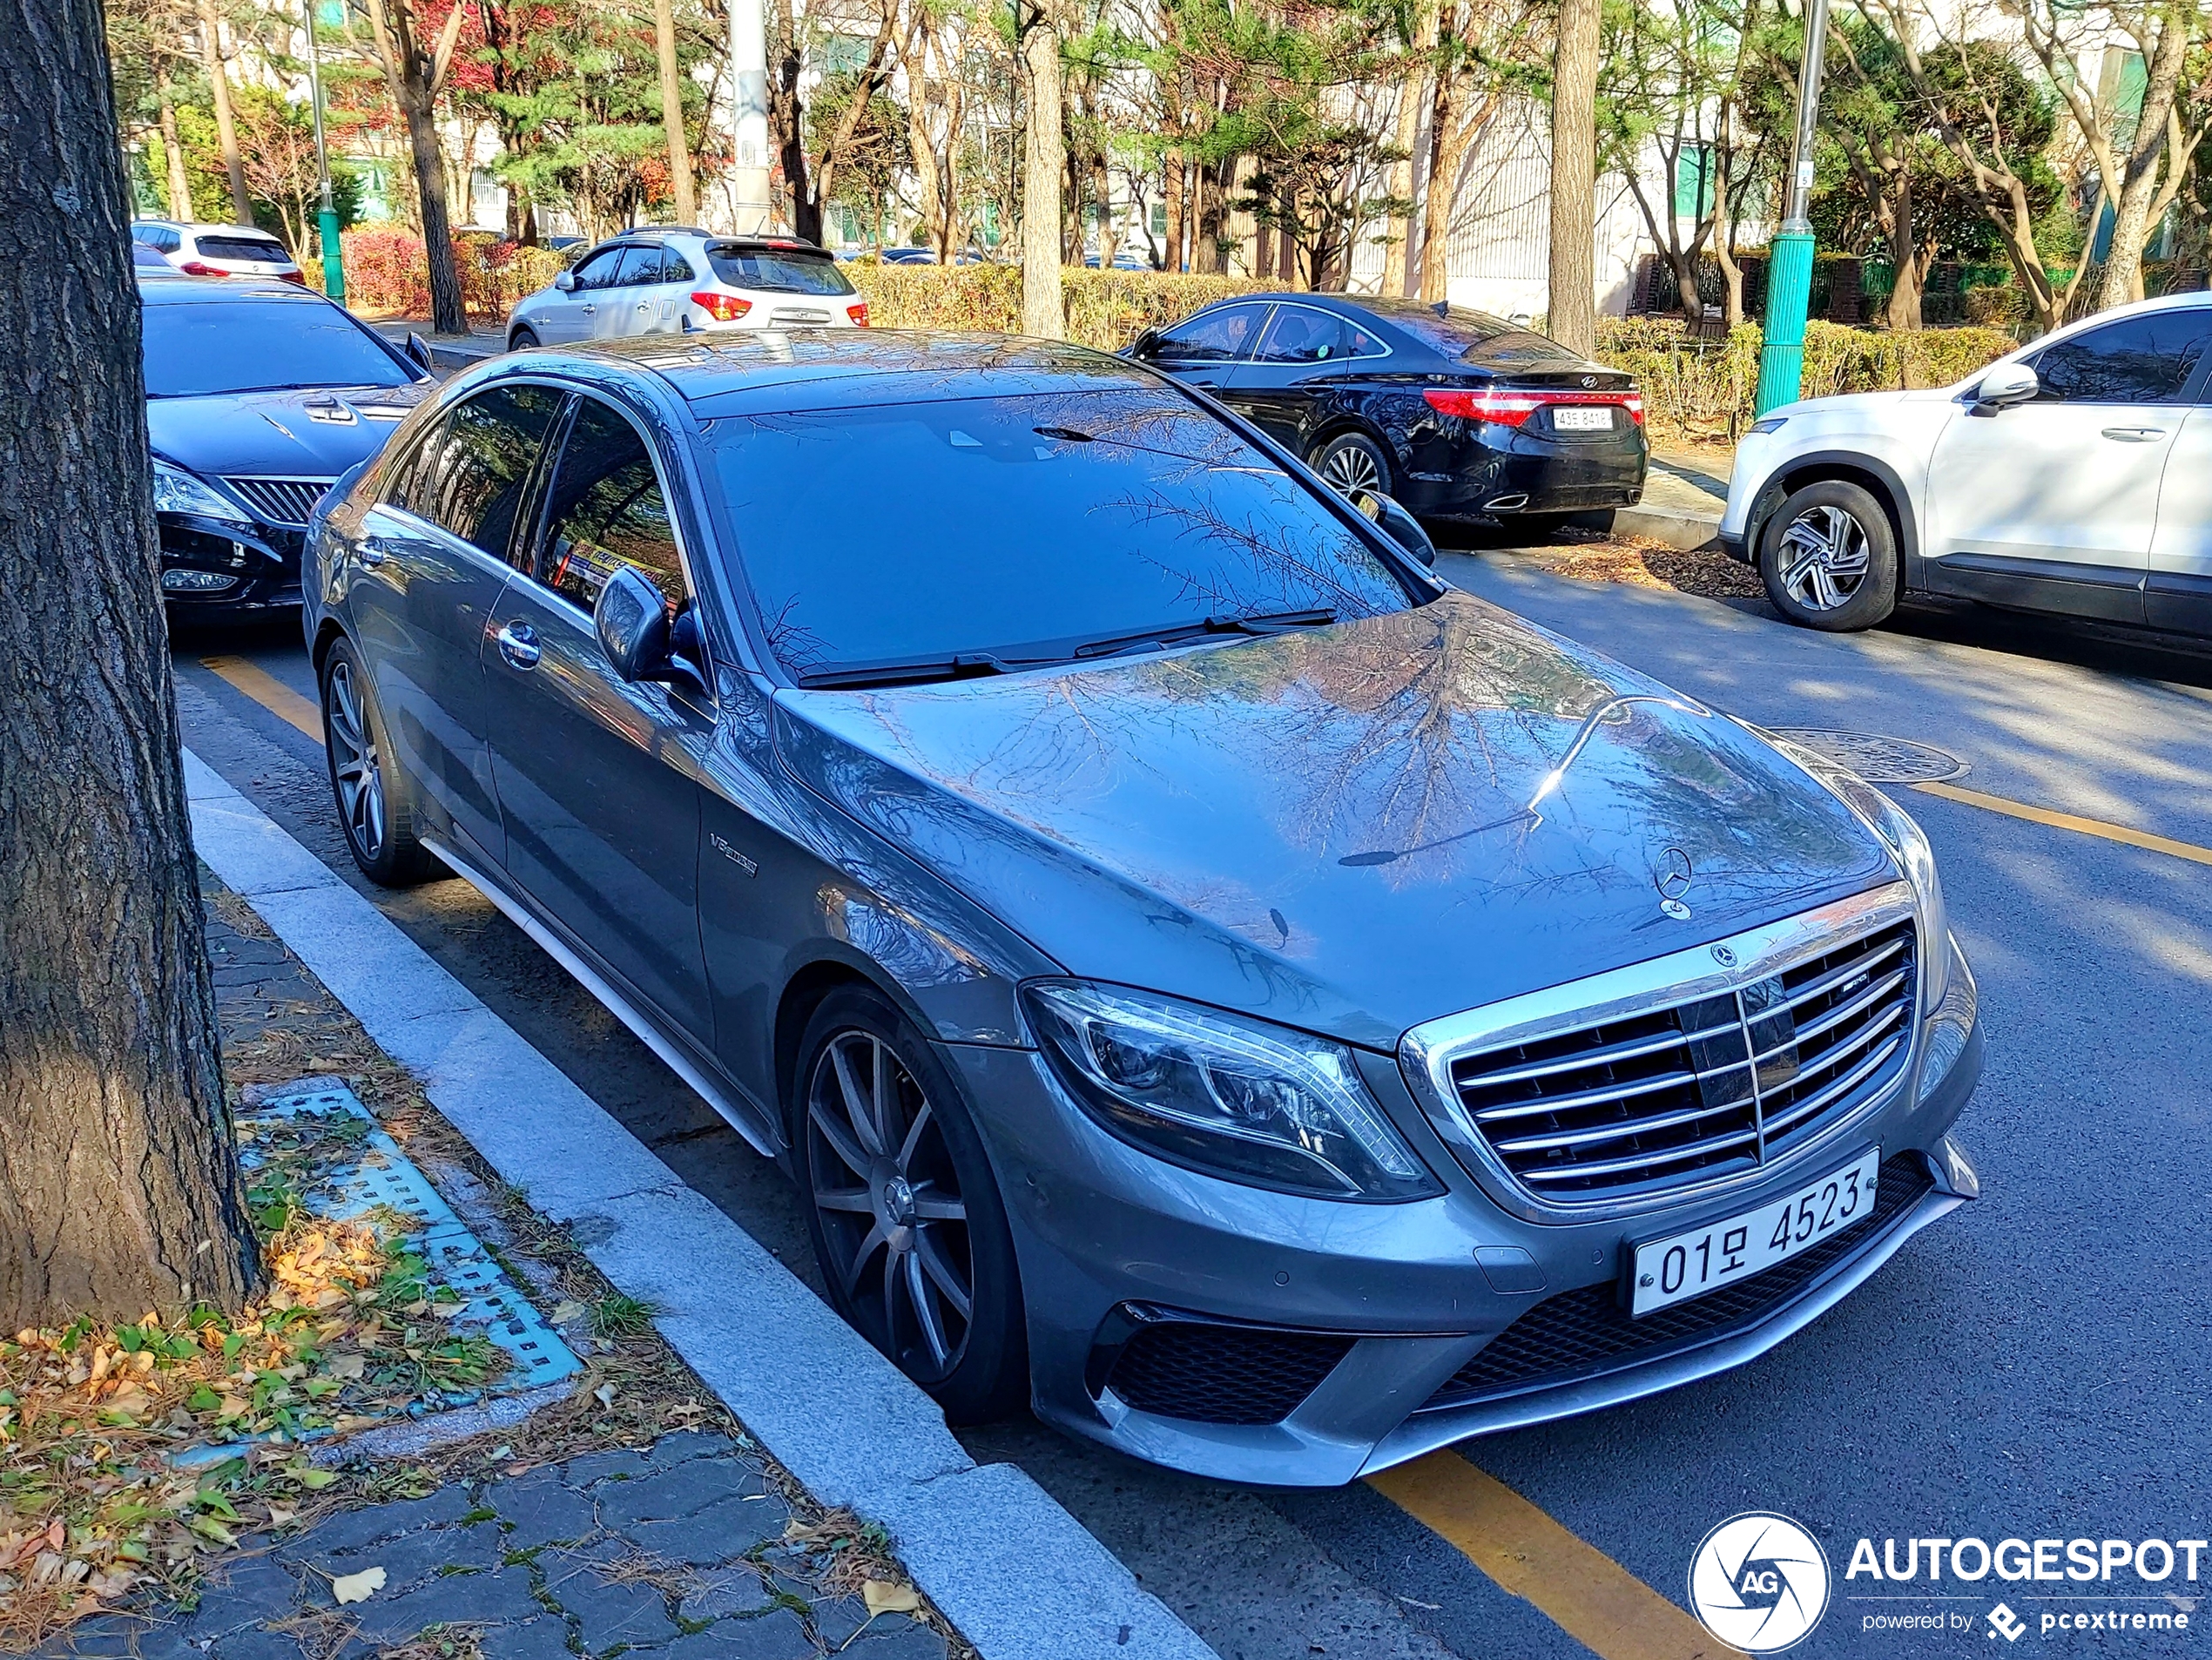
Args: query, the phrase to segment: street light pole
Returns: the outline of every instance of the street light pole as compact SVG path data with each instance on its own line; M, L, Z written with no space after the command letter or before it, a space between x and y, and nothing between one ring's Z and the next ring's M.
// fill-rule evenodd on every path
M1764 336L1755 406L1757 415L1798 399L1802 386L1804 344L1815 245L1808 209L1814 179L1818 100L1824 67L1828 13L1828 0L1806 0L1804 47L1797 93L1796 133L1788 197L1788 215L1771 245L1764 321Z
M319 51L315 37L315 0L303 0L311 71L311 97L320 180L319 227L326 294L333 300L342 305L345 296L340 226L334 200L325 133L323 98L319 66Z
M733 221L731 230L738 234L759 234L771 229L773 214L770 199L769 116L765 32L761 0L732 0L729 11L732 83L734 155L728 184Z

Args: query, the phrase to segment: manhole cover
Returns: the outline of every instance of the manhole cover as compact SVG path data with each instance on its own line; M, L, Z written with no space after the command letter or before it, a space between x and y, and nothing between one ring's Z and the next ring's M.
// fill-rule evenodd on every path
M1878 734L1832 729L1770 727L1776 735L1834 760L1870 782L1907 784L1941 780L1959 776L1967 770L1966 763L1946 752L1929 745Z

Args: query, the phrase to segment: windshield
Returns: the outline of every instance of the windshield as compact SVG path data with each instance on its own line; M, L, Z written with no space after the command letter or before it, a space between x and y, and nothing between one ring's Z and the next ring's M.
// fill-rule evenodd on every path
M964 400L714 421L707 431L741 555L779 661L802 683L851 679L873 665L940 663L982 655L1008 668L1142 648L1162 634L1251 631L1366 617L1407 608L1412 594L1390 565L1311 491L1211 416L1169 394L1116 389Z
M830 255L733 246L712 246L707 254L718 280L733 287L815 295L842 295L856 292Z
M237 300L148 306L145 310L143 352L146 391L152 397L179 397L307 387L395 387L409 384L419 376L341 312L328 305L307 301Z

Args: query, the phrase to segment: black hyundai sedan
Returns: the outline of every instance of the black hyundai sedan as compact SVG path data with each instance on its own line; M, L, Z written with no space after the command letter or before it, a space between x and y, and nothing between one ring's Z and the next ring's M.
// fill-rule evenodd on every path
M298 606L300 542L311 508L338 476L378 452L400 420L430 388L428 368L326 300L284 281L176 279L141 284L144 366L164 592L173 618L238 618Z
M1534 531L1581 513L1634 505L1641 497L1648 461L1642 395L1629 375L1584 359L1535 332L1460 307L1337 294L1246 295L1206 307L1171 328L1143 334L1127 354L1206 391L1289 447L1339 490L1377 489L1422 516L1491 516Z

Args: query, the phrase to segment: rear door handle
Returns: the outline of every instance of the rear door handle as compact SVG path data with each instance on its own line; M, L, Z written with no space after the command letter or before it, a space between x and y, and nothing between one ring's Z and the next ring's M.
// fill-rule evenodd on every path
M2107 439L2128 442L2148 442L2165 436L2165 429L2154 428L2110 427L2102 429L2102 435Z
M496 635L496 639L503 658L516 670L529 671L540 661L541 651L533 629L525 622L516 622L502 627Z

